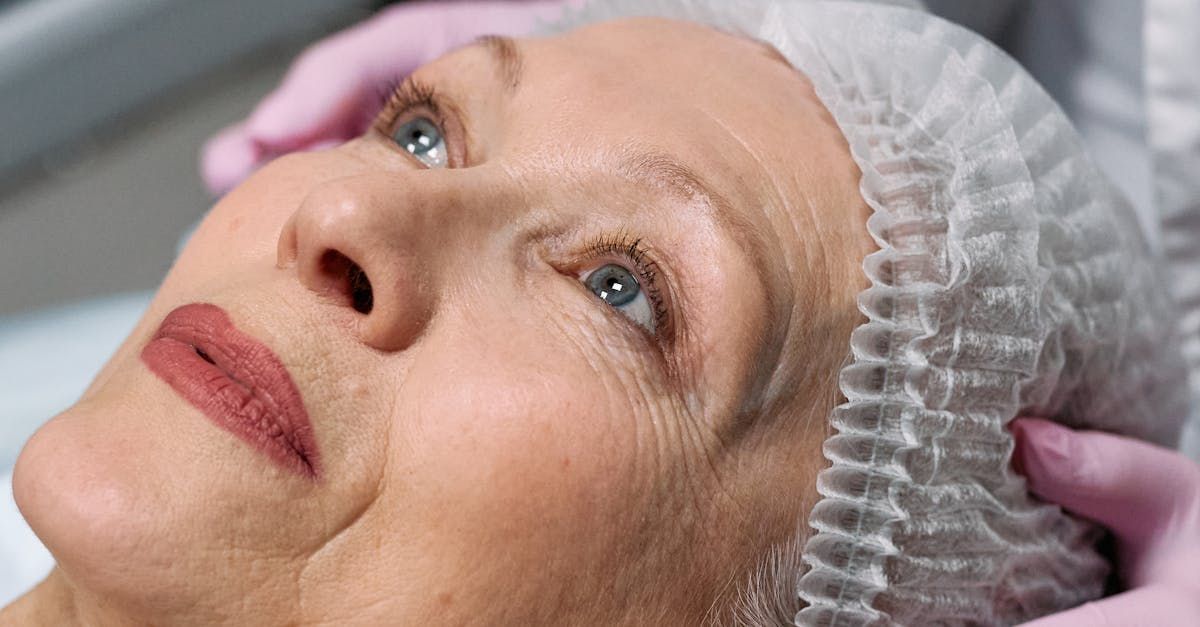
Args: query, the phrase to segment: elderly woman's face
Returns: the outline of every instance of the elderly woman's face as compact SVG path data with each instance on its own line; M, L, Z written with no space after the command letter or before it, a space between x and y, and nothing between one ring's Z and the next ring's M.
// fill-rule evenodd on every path
M804 79L763 46L696 25L639 19L590 27L559 38L513 42L489 39L422 68L372 132L337 149L281 158L215 206L171 271L146 316L80 403L42 428L20 458L15 485L22 510L60 562L63 575L79 592L106 598L111 608L161 620L188 613L203 622L264 620L516 624L537 620L699 618L716 598L735 592L744 573L771 543L786 541L806 513L837 370L854 324L859 262L868 249L855 169L835 128ZM273 350L295 384L313 430L301 463L208 416L202 400L171 383L171 364L143 352L169 313L192 302L223 308L234 328ZM258 358L238 375L252 396Z

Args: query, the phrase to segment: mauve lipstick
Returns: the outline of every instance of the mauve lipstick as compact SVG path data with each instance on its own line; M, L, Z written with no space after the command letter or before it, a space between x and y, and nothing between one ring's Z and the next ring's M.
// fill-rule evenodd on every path
M314 480L321 477L320 459L312 426L298 389L283 364L269 347L237 329L223 309L213 304L194 303L179 307L170 312L141 353L141 358L151 371L217 425L230 431L266 455L282 467Z

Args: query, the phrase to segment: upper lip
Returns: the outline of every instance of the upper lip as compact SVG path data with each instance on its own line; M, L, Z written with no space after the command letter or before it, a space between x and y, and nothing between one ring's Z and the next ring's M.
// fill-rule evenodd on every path
M269 347L235 327L224 310L214 304L194 303L176 308L165 317L158 330L143 351L143 358L155 373L211 419L255 445L263 447L278 461L314 478L320 477L319 456L311 423L298 390L284 365ZM151 355L168 353L177 356L170 359L190 359L189 348L210 367L196 361L184 367L164 366Z

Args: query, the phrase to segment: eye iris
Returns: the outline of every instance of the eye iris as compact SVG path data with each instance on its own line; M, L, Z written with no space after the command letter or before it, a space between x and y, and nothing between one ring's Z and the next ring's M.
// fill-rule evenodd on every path
M591 273L586 282L589 288L600 298L612 306L617 307L630 303L640 294L640 287L630 271L619 265L609 264Z
M440 133L434 124L424 118L417 118L403 125L396 133L398 141L403 144L406 150L416 155L422 155L436 149L441 140Z
M401 125L393 132L392 139L428 168L440 168L448 166L445 140L438 125L426 117L416 117Z

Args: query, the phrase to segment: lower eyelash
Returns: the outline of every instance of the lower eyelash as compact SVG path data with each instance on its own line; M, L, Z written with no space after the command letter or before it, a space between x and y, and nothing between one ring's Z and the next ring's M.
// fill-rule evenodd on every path
M658 265L648 255L639 238L632 237L626 233L598 237L587 247L588 256L612 255L625 258L630 262L640 284L650 300L656 328L664 330L668 328L667 324L669 311L658 278Z

